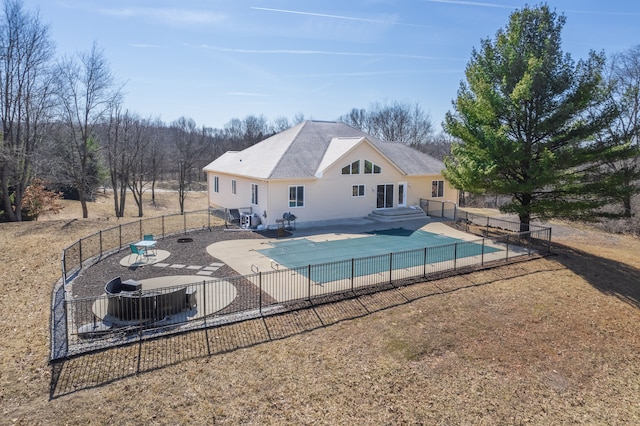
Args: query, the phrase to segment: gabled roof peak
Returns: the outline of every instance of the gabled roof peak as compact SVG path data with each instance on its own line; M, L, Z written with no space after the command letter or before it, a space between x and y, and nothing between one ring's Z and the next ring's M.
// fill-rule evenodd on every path
M313 120L306 120L293 127L266 139L242 151L223 155L209 165L204 169L224 173L243 175L259 179L289 179L312 178L323 172L330 164L332 160L336 160L364 139L405 173L412 174L439 173L443 167L442 163L401 143L388 143L342 122Z

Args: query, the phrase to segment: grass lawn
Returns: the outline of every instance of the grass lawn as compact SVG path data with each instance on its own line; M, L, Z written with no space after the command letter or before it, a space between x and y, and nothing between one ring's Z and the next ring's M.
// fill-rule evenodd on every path
M81 237L118 222L110 216L113 202L106 196L89 206L90 219L77 219L79 208L71 202L62 214L31 223L0 224L0 259L3 265L3 290L0 296L0 388L1 424L307 424L567 424L640 424L640 241L630 237L606 234L589 228L554 227L554 242L559 245L554 256L403 288L409 303L393 304L396 293L382 293L355 303L348 301L267 320L271 335L265 336L263 323L247 322L223 329L213 329L81 357L54 367L48 366L50 297L52 286L59 279L61 249ZM156 208L145 207L146 215L170 213L177 207L177 195L163 192ZM191 194L188 210L206 208L205 194ZM365 307L369 315L354 315ZM52 390L52 374L58 379Z

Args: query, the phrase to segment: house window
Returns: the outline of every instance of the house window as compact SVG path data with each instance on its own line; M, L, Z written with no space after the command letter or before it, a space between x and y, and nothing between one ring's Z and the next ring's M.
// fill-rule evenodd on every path
M352 163L342 168L342 173L343 175L348 174L359 174L360 172L360 160L357 160Z
M355 197L364 197L365 195L365 185L353 185L352 188L352 196Z
M432 181L432 197L436 198L439 197L443 197L444 195L444 182L443 180L439 180L437 181Z
M364 160L364 173L367 174L380 174L381 172L381 167L367 160Z
M251 204L256 205L258 204L258 185L256 184L251 184Z
M231 190L232 194L236 194L237 192L237 181L234 179L235 180L231 180Z
M304 186L289 186L289 207L304 207Z
M218 176L214 176L214 192L217 193L219 192L219 178Z

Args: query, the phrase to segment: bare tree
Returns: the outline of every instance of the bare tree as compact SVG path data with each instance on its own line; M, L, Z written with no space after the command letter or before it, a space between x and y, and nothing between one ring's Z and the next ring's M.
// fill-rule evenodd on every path
M245 142L250 146L262 140L268 136L269 130L266 119L263 115L257 116L253 115L249 115L244 118L242 128L244 132L243 138Z
M162 132L165 128L164 124L158 119L150 121L148 130L150 134L150 142L148 148L150 154L149 157L149 167L148 171L151 184L151 200L154 207L156 202L155 195L155 187L157 182L161 177L163 170L164 162L167 155L167 144L165 141L166 132Z
M451 146L454 140L451 136L443 132L440 133L428 138L426 142L416 147L415 148L431 156L432 157L442 161L445 158L451 156Z
M301 112L297 112L299 113L296 113L293 119L293 125L297 125L305 121L305 117L303 113Z
M365 109L352 108L350 112L338 118L338 121L344 122L344 123L361 130L366 133L372 134L370 127L370 119L369 115Z
M132 160L132 167L129 175L128 186L131 191L138 208L138 216L143 217L143 195L152 179L152 169L153 163L150 159L154 152L149 149L152 141L150 120L142 120L135 116L130 116L127 124L125 136L127 140L127 144L130 148L130 153Z
M417 103L413 104L395 101L391 103L373 103L368 110L354 108L348 113L337 119L383 140L400 142L418 148L429 140L433 133L433 126L430 118Z
M175 121L171 124L173 143L175 152L174 159L177 163L178 173L178 191L180 210L182 214L184 212L186 196L190 189L192 183L195 170L199 164L203 161L201 157L205 150L202 137L193 119L182 117Z
M50 39L48 27L41 23L38 15L25 12L22 3L17 0L7 0L3 4L0 26L0 118L2 125L2 136L0 140L0 211L3 210L10 221L22 221L22 196L32 176L34 154L43 136L42 124L47 121L47 114L51 108L51 76L49 64L54 52L54 45Z
M273 119L271 127L271 132L274 134L279 133L291 127L292 127L287 117L284 116L280 116Z
M429 117L417 103L413 105L406 103L394 102L390 104L383 104L375 103L369 112L370 132L384 140L401 142L411 146L418 146L426 141L432 132L432 125Z
M102 138L105 143L105 152L109 169L110 180L113 191L114 208L116 217L123 217L126 203L127 183L129 178L130 164L130 157L125 142L123 131L124 123L126 114L122 112L122 106L119 104L113 104L108 123L105 130L105 134Z
M115 81L103 53L95 43L88 52L80 53L73 57L62 59L57 69L58 79L57 93L60 106L60 119L63 126L58 142L66 146L65 153L60 159L65 165L69 183L77 190L83 213L83 219L88 217L87 201L92 198L94 191L98 184L96 159L98 147L96 140L96 127L107 119L113 104L118 103L120 98L120 90L115 88Z
M613 55L609 62L607 79L611 88L610 93L613 101L618 107L619 115L597 139L601 143L612 143L620 146L630 154L624 159L617 158L613 161L603 161L611 173L611 179L615 179L614 192L614 198L621 203L623 217L629 217L633 216L632 205L632 199L640 190L640 44L627 50Z

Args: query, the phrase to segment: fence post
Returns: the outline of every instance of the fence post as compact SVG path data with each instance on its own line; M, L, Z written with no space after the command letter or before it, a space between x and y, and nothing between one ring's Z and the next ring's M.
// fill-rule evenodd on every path
M351 260L351 292L355 291L354 290L354 283L355 265L355 260L353 257Z
M142 336L143 316L143 306L142 289L138 290L139 310L139 340L141 341L142 340Z
M207 297L206 299L207 291L206 280L203 280L203 308L204 322L206 326L207 314Z
M308 268L308 301L311 301L311 264L309 264L307 268Z
M393 253L389 253L389 283L392 284L392 274L393 268L392 270Z
M62 258L62 268L63 284L66 292L67 277L66 270L66 264L65 266L66 260L66 249L63 249Z
M508 261L509 257L509 245L510 237L511 236L507 235L506 244L506 254L505 261Z
M262 315L262 273L260 270L258 274L259 282L259 313L261 317Z
M426 275L427 263L427 248L425 245L424 249L423 262L423 277L426 278L427 274Z
M454 272L457 268L457 250L458 244L456 241L454 244Z
M444 218L444 213L445 207L444 209L445 204L446 203L442 202L441 207L441 217Z
M99 236L100 252L100 256L102 256L103 252L103 247L102 234L102 230L99 231Z
M69 351L69 329L68 308L68 304L66 296L66 290L65 290L63 303L65 320L65 344L66 342L65 349L65 355L67 355Z
M119 229L119 250L122 246L122 225L120 224L118 225Z
M184 235L188 234L187 233L187 225L186 216L186 212L183 212L183 227Z
M482 239L481 256L481 267L485 266L484 265L484 260L485 242L485 238Z

